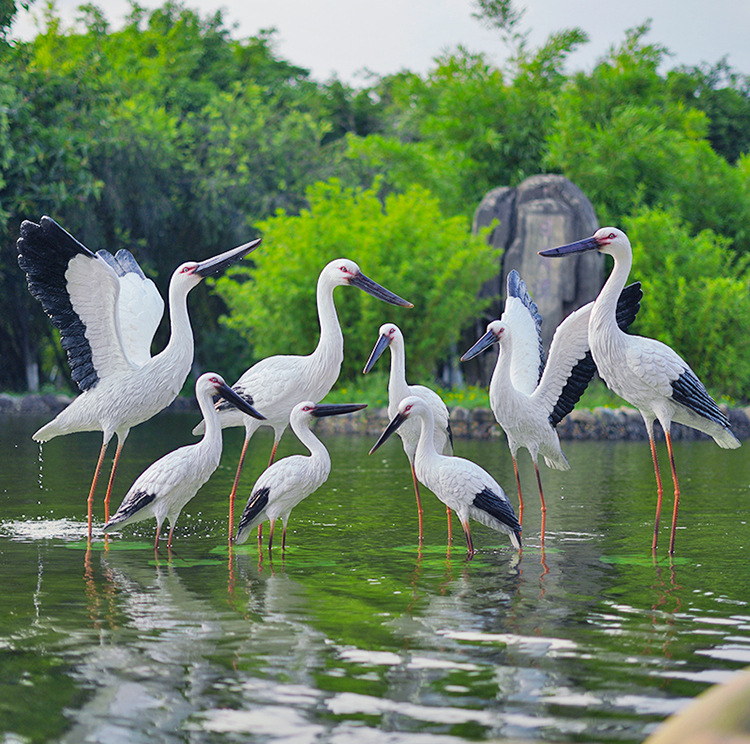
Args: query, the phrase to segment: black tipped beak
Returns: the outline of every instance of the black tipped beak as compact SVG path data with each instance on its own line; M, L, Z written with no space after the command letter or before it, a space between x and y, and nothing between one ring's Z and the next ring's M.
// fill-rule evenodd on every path
M385 302L398 306L407 307L412 308L413 304L394 294L369 278L360 272L349 280L349 284L356 287Z
M363 370L363 374L367 374L374 364L389 345L392 339L385 335L381 335L376 343L366 364Z
M237 408L243 412L259 420L265 420L266 418L261 414L247 401L241 397L227 385L217 386L217 390L220 396Z
M368 455L372 455L398 428L408 418L401 413L397 413L390 423L385 429L374 445L370 450Z
M479 354L488 348L498 340L494 332L488 330L473 346L469 348L465 354L459 359L462 361L466 361L471 359Z
M317 404L312 411L312 414L317 417L324 417L345 414L359 411L367 407L367 404Z
M594 236L581 240L562 246L537 252L539 255L547 257L561 257L566 255L585 252L599 249L599 243Z
M226 252L208 259L198 264L194 272L200 276L205 277L222 271L258 247L263 239L258 238Z

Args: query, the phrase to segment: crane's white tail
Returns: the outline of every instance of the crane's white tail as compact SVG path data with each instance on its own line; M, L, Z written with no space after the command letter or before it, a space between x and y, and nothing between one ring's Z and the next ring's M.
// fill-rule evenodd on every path
M546 465L551 468L562 471L568 470L570 469L570 465L566 457L561 453L558 458L551 458L545 455L544 458Z

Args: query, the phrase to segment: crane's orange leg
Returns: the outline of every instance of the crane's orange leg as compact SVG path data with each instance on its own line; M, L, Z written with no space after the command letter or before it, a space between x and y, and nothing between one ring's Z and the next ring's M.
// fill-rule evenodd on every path
M167 547L171 550L172 548L172 539L174 528L174 524L171 523L170 526L170 531L169 531Z
M234 504L238 485L248 446L249 442L249 438L246 437L243 446L232 488L230 493L229 504L229 515L228 532L229 544L231 545L233 541L234 531Z
M418 538L420 545L423 540L423 513L420 495L419 493L418 482L415 471L415 468L412 462L411 469L418 510Z
M269 553L270 554L272 550L272 545L274 528L275 524L275 518L274 520L270 520L269 537L269 541L268 545Z
M286 524L283 525L282 536L282 551L284 551L286 547L285 538L286 540Z
M157 525L155 541L154 546L154 551L157 552L158 550L158 546L160 534L160 527L161 526Z
M471 536L468 519L462 522L462 525L464 530L467 546L467 555L469 559L473 558L475 552Z
M92 535L93 498L97 482L106 450L107 446L107 443L103 443L98 459L93 479L87 501L88 533L88 539L90 542Z
M541 530L540 534L541 538L541 544L544 545L544 540L546 521L546 505L543 491L541 478L538 465L536 461L534 461L534 466L540 494L541 504Z
M450 543L452 536L452 516L451 509L446 506L447 519L448 531L448 538Z
M119 438L116 451L111 470L104 502L105 524L109 519L109 508L111 495L116 471L120 457L123 445Z
M676 529L680 492L675 463L670 432L668 430L665 434L668 450L674 487L674 502L672 524L669 551L670 556L674 554L674 549Z
M521 486L519 473L517 465L516 457L512 456L513 465L517 484L517 489L519 501L519 523L523 524L522 523L523 517L523 503Z
M270 467L274 461L274 460L278 445L278 441L274 441L268 465ZM258 524L258 544L261 545L262 541L262 524Z
M274 441L274 442L268 465L269 467L273 463L277 449L278 445L278 441Z
M657 485L657 505L656 512L652 545L652 550L657 549L657 543L663 493L663 487L659 467L655 443L653 435L649 435L650 445L654 467Z

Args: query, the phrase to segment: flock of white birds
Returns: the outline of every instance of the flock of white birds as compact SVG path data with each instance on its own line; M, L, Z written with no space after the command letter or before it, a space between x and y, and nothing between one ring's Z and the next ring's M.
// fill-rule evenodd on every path
M170 340L163 352L150 356L152 339L163 313L164 301L128 250L91 252L48 216L38 223L23 221L18 242L19 264L27 276L29 289L60 332L74 378L83 393L32 438L41 442L76 431L102 431L103 440L88 497L88 539L92 538L92 502L107 447L114 434L118 440L105 498L105 533L146 518L156 518L156 551L164 519L170 520L168 548L182 508L210 478L220 462L224 427L244 426L245 438L229 500L229 542L243 543L257 526L260 546L262 523L269 521L269 552L277 519L282 519L282 550L291 510L326 481L332 464L327 449L311 429L311 419L358 411L366 404L320 404L337 381L343 359L344 340L332 293L337 286L353 286L391 305L413 306L363 274L356 262L346 259L333 260L321 270L316 291L320 336L316 349L308 356L276 355L254 364L230 387L216 372L200 375L194 388L203 419L193 432L203 439L164 455L137 478L112 517L108 512L118 460L130 429L155 415L173 401L184 384L193 361L193 337L187 307L187 294L207 275L220 272L258 247L260 239L200 262L186 261L173 272L169 287ZM574 406L596 370L611 389L641 411L648 433L657 483L657 507L652 548L656 549L663 492L652 428L657 419L665 432L674 487L674 503L669 552L673 554L680 493L671 440L671 423L678 422L704 431L725 449L740 446L726 418L687 364L664 343L626 333L641 304L640 284L625 286L633 258L627 235L615 228L603 228L587 239L539 253L551 257L595 250L612 255L615 264L597 299L569 315L556 330L546 362L540 334L541 319L526 286L514 270L508 276L505 310L461 359L467 360L498 343L498 358L489 388L490 406L507 437L515 471L521 521L524 507L516 458L519 447L527 448L534 464L542 507L541 545L547 513L537 456L554 469L569 469L555 427ZM424 536L420 482L446 505L450 540L452 511L464 529L469 559L475 552L469 526L470 518L508 535L513 548L521 548L521 524L500 484L478 464L453 455L448 409L434 390L407 382L404 337L396 325L385 323L364 370L366 374L384 351L390 348L389 423L370 453L397 431L411 467L418 510L420 545ZM269 466L256 480L234 534L234 502L245 456L251 436L264 422L275 430ZM309 452L273 462L278 444L288 424Z

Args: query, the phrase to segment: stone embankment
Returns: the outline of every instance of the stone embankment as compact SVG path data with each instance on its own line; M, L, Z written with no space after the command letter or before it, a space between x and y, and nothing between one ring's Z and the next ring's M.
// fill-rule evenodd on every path
M598 407L592 410L576 409L560 422L557 429L561 439L589 439L648 440L643 421L638 411L628 407L612 408ZM377 408L319 421L316 428L319 432L326 433L379 435L388 423L387 409ZM489 408L468 409L457 407L451 410L451 424L454 437L480 439L500 439L504 437ZM49 395L36 395L14 396L0 394L0 414L48 414L52 416L70 403L71 398ZM729 418L734 433L741 441L750 438L750 407L725 410ZM679 425L673 425L673 439L709 439L706 435L696 430ZM197 411L197 404L193 397L178 397L168 410L185 412ZM661 438L661 431L657 423L656 434Z

